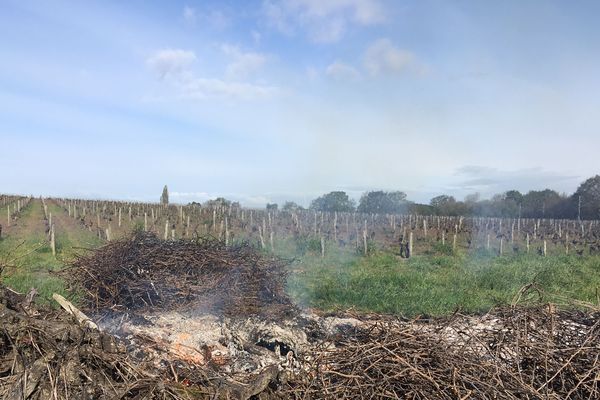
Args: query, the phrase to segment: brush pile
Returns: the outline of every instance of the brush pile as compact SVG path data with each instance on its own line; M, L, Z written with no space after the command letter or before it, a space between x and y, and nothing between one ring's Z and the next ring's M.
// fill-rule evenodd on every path
M600 399L600 331L598 314L575 311L556 311L551 305L531 308L509 308L496 310L482 317L467 317L459 316L447 321L433 321L429 323L411 322L378 318L368 322L354 334L339 338L333 347L330 341L317 349L308 375L289 381L285 393L290 398L334 399L392 398L439 399Z
M286 280L283 261L275 259L268 259L247 244L228 246L219 241L201 238L194 240L162 241L150 233L139 233L130 238L112 242L89 255L79 257L70 268L61 273L72 286L85 290L87 306L94 310L110 310L118 311L148 309L169 310L186 307L193 303L193 307L200 311L235 316L262 315L272 317L278 317L295 310L284 290Z
M84 327L66 313L36 307L24 297L0 289L0 398L10 400L33 399L269 399L325 399L402 398L435 400L442 399L600 399L600 321L598 313L577 311L557 311L552 306L514 307L494 310L483 316L455 316L447 320L407 321L377 315L358 318L320 317L323 323L332 319L357 322L325 337L299 358L300 368L294 371L280 369L274 364L252 374L230 376L209 368L202 368L174 360L164 363L145 355L143 346L127 343L108 334Z
M149 372L143 366L129 359L123 344L117 342L112 336L93 330L82 328L66 314L50 310L42 310L29 305L25 309L24 297L19 297L12 292L10 296L6 296L10 291L0 286L0 398L8 400L37 399L112 399L157 398L174 399L179 398L176 388L169 388L157 380L157 375Z
M235 381L213 370L199 368L194 365L178 361L166 363L153 357L145 348L103 332L83 326L67 313L34 305L24 296L0 285L0 400L67 400L72 399L83 400L140 400L247 399L265 390L271 381L275 380L278 372L276 367L271 366L257 371L253 374L237 375Z

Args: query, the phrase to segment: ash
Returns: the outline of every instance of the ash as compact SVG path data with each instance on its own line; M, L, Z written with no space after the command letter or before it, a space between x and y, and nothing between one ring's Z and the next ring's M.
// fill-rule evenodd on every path
M365 324L356 318L331 316L323 317L313 313L298 313L295 317L276 321L258 316L235 318L189 310L187 311L160 311L128 313L119 313L97 317L99 328L127 341L133 349L143 349L140 356L153 359L159 365L181 361L204 368L208 367L225 375L247 374L256 372L271 366L277 366L278 370L299 374L309 362L316 346L320 345L328 338L341 336Z

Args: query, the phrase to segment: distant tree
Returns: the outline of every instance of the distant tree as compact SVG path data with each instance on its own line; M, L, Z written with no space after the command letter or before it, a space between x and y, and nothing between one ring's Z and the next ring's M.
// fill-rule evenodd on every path
M267 203L266 206L266 210L274 211L278 210L278 204L274 203Z
M517 190L510 190L504 193L504 199L508 201L512 201L516 204L518 205L522 203L523 198L523 194L522 194Z
M371 191L363 194L359 202L358 211L362 213L378 213L382 214L389 213L401 213L405 211L407 205L405 192L395 191L391 192L379 191Z
M456 202L455 198L453 196L445 195L441 195L435 197L430 200L430 205L433 207L442 207Z
M282 209L283 211L290 212L294 212L303 209L303 207L292 201L286 201L283 206Z
M217 199L207 201L204 205L207 207L228 207L232 206L232 207L237 203L232 203L231 201L226 199L222 197L215 198ZM239 206L239 203L236 204Z
M480 199L481 197L479 193L473 193L465 196L465 200L464 198L465 203L469 204L477 203Z
M169 204L169 194L168 189L166 184L163 189L162 194L160 199L160 203L165 206Z
M581 219L600 219L600 175L597 175L588 179L581 184L573 195L571 199L573 214L579 215L579 204L581 207Z
M430 205L433 209L433 213L439 215L448 215L452 216L457 215L461 215L460 213L463 207L460 206L464 204L461 202L457 203L456 199L452 196L446 195L441 195L435 197L430 200Z
M435 214L437 210L432 206L431 205L414 203L410 202L406 202L405 204L403 212L406 212L410 214L425 215L431 215Z
M341 191L334 191L319 197L311 202L310 208L316 210L320 211L333 212L352 212L355 208L354 203L348 196L345 192Z
M514 218L520 216L527 218L575 218L579 194L582 193L582 217L589 218L600 218L600 176L596 176L583 183L577 193L570 197L549 189L538 191L529 191L526 195L514 189L494 196L490 199L481 200L478 193L467 195L464 202L456 201L452 196L442 195L435 197L430 201L431 213L454 216L467 215ZM428 211L421 205L411 205L410 210L418 209L420 213ZM586 203L591 209L591 216L589 209L583 209ZM594 206L599 207L594 210Z
M564 218L568 212L568 206L569 200L566 196L562 196L556 191L550 189L546 189L541 191L530 191L523 196L522 205L522 216L530 218Z
M452 196L446 195L440 195L435 197L430 200L430 206L431 206L440 211L443 213L447 210L447 208L455 203L456 203L456 199Z
M472 215L496 217L517 217L519 213L519 206L511 199L507 198L506 193L493 195L491 199L487 200L482 200L471 204L471 211Z

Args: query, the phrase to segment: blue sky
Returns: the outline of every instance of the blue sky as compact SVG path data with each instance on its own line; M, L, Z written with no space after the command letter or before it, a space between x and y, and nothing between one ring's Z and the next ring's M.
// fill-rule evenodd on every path
M271 0L241 1L70 1L0 0L0 192L145 200L158 200L163 184L168 184L174 201L186 202L224 196L251 206L288 199L304 203L325 192L344 189L356 198L365 189L405 190L413 200L424 201L443 192L462 197L476 191L485 196L513 188L521 190L550 188L571 193L582 180L598 173L597 151L600 146L600 30L595 20L600 13L600 2L534 1Z

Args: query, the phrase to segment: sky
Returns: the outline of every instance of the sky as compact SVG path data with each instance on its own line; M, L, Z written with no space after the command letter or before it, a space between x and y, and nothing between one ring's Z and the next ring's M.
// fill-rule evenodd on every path
M38 195L150 201L158 201L164 184L168 184L172 202L204 201L221 196L255 207L290 200L306 205L317 196L333 190L344 190L356 199L367 190L401 190L420 203L445 192L460 198L477 191L484 197L511 189L524 191L548 188L571 194L583 180L599 173L600 111L600 1L508 0L503 1L415 0L73 1L0 0L0 192Z

